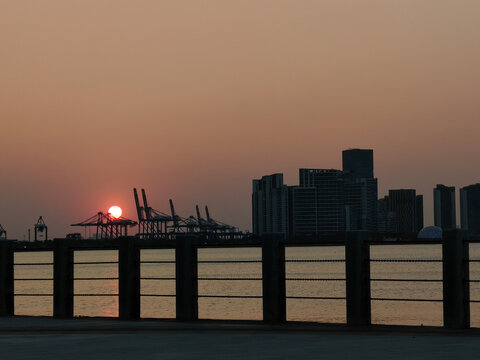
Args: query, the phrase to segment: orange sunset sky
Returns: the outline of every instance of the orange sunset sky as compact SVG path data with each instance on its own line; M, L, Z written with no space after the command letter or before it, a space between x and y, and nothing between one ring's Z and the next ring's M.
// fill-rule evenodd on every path
M42 214L53 238L75 230L68 226L116 204L123 208L125 216L136 219L131 188L145 188L152 207L168 213L168 198L172 198L181 216L193 215L195 204L208 205L213 218L251 230L251 179L275 172L284 172L287 185L297 184L299 167L341 168L341 150L352 147L375 149L375 174L379 179L379 196L394 188L414 188L425 197L425 224L433 223L432 188L438 183L460 187L480 181L480 0L315 0L231 0L149 0L0 0L0 119L1 123L0 182L0 223L7 229L9 237L21 239Z

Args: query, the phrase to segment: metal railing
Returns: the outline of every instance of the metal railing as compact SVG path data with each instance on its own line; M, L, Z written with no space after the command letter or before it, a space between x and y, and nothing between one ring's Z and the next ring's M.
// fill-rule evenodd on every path
M119 296L119 318L124 319L138 319L140 315L140 297L165 297L176 298L176 318L180 320L198 320L198 298L263 299L263 321L286 322L286 300L346 300L347 325L369 325L371 321L371 301L443 302L444 326L450 328L467 328L470 324L469 304L480 302L476 299L470 299L469 286L479 281L469 279L469 262L480 262L480 259L470 259L468 250L469 242L464 239L462 231L445 232L443 241L423 241L424 244L443 245L442 259L394 259L378 258L370 259L370 245L413 245L416 241L383 242L369 238L366 232L346 233L344 237L331 242L310 241L303 243L297 239L293 242L283 239L283 235L273 234L267 235L255 244L250 241L246 246L261 246L263 259L198 260L198 248L210 247L190 233L180 236L173 242L168 244L149 242L136 238L122 238L117 241L105 243L93 241L76 241L64 239L56 239L53 246L54 262L13 263L13 255L16 250L15 245L7 241L0 242L0 316L10 316L14 314L14 296L53 296L53 316L60 318L73 318L73 298L92 296ZM370 276L370 264L379 262L390 263L442 263L443 279L411 279L399 277L382 278ZM431 299L371 296L371 283L397 282L442 283L444 297ZM262 281L262 295L236 295L198 292L198 281ZM299 282L345 282L345 296L316 296L286 295L286 283ZM308 277L286 276L286 264L345 263L345 277ZM262 277L228 276L198 276L198 264L255 264L262 264ZM304 259L285 259L285 248L296 246L328 246L332 245L345 247L345 259L312 258ZM97 281L102 280L118 280L118 294L73 292L75 281ZM74 265L108 265L118 265L118 277L74 277ZM118 261L74 262L74 250L118 250ZM54 281L54 294L14 293L14 281ZM14 268L24 266L53 266L54 278L14 278ZM175 281L175 294L141 293L141 281ZM175 264L175 276L141 276L141 264ZM140 249L175 249L175 260L140 260ZM228 246L215 243L215 248Z

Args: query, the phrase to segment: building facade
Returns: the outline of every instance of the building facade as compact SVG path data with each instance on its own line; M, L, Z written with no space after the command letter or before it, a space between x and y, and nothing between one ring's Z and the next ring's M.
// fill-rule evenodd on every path
M283 174L275 174L264 176L260 179L253 180L252 205L252 216L253 232L258 235L273 232L278 232L292 237L304 235L315 235L327 233L360 230L377 231L377 200L378 190L377 179L373 177L373 150L353 149L342 152L343 170L331 169L311 169L303 168L299 169L299 185L293 186L288 186L283 183Z
M392 218L392 223L388 232L392 232L402 234L411 234L418 233L423 227L423 196L417 196L415 189L401 189L397 190L389 190L389 194L386 199L388 212Z
M291 187L290 194L290 201L291 221L290 232L293 237L303 233L316 234L345 231L345 197L343 171L332 169L299 169L299 187ZM306 214L311 211L309 215Z
M434 203L434 225L441 228L443 230L456 229L456 210L455 191L455 187L451 187L439 184L433 189Z
M376 178L374 178L374 171L373 150L369 149L350 149L342 152L343 171L345 196L345 214L346 218L345 223L347 231L366 230L374 232L377 231L377 211L378 183Z
M468 236L475 237L480 237L480 183L478 183L473 185L467 186L460 189L460 206L461 226L462 230L466 231Z
M389 198L390 197L386 196L378 200L377 205L377 231L381 233L393 233L396 231L395 222L395 215L390 209L390 205Z
M260 179L253 180L252 205L252 218L253 232L258 235L266 233L282 233L286 235L288 231L288 187L283 184L283 173L264 176Z

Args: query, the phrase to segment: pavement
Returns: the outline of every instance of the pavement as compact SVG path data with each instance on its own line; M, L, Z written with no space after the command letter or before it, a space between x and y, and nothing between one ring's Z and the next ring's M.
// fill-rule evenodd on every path
M323 325L311 323L265 324L261 322L206 321L182 322L163 320L122 321L115 319L80 318L76 319L57 319L38 317L0 318L0 360L31 359L90 359L142 359L282 359L420 359L480 359L480 333L479 329L453 331L440 328L391 326L348 327L344 325Z

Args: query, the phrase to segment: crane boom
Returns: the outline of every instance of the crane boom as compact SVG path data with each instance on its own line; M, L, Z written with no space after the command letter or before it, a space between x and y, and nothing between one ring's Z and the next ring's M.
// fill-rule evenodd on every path
M144 206L146 216L147 220L150 220L151 218L151 212L149 207L148 206L146 194L144 189L142 189L142 194Z
M169 201L172 217L174 224L175 227L178 227L178 219L175 213L175 211L172 199L169 199Z
M211 220L208 208L208 206L205 206L206 215L207 217L207 221L210 222Z
M135 201L137 212L138 220L140 221L144 220L143 217L143 210L141 206L140 205L137 190L136 188L133 189Z
M199 222L201 221L201 217L199 209L199 207L197 204L196 207L197 218Z

